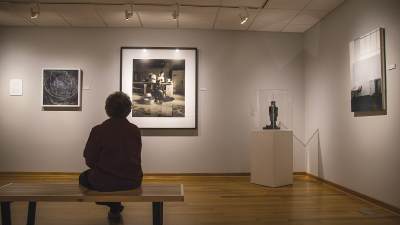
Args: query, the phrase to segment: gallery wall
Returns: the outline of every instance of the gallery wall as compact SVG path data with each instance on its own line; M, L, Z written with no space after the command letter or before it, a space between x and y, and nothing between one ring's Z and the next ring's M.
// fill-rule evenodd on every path
M304 88L303 65L303 35L290 33L175 30L151 30L120 28L11 28L2 27L0 31L0 117L0 171L45 171L76 172L85 169L82 152L91 127L105 120L104 101L108 94L119 89L120 53L120 46L162 46L195 47L199 48L198 97L198 115L199 127L197 136L171 136L171 132L143 137L143 167L145 173L222 173L249 172L249 156L248 147L254 119L257 89L284 89L288 91L293 103L293 120L292 125L294 132L300 139L304 139ZM81 111L43 111L41 107L41 73L43 67L56 68L81 68L83 72L83 95ZM20 97L8 95L8 81L13 78L23 78L24 94ZM305 158L304 149L297 143L295 147L295 170L304 171Z
M399 147L400 119L400 75L399 68L387 71L387 115L355 117L351 110L351 83L349 57L349 42L354 39L367 33L378 27L386 28L386 64L400 66L400 0L348 0L327 17L320 23L305 33L305 99L306 137L310 136L315 130L319 128L319 175L325 179L400 208L400 195L398 189L400 185L400 151Z

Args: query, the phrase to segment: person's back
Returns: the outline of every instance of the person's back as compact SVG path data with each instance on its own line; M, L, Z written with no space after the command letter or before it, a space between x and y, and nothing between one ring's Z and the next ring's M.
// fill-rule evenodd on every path
M142 181L141 156L141 139L139 129L124 118L110 118L99 125L93 128L84 152L84 156L88 165L92 170L88 175L89 181L93 188L100 191L111 191L133 189L139 187Z
M84 151L84 157L87 165L90 169L84 172L80 176L79 181L81 185L87 188L99 191L119 191L137 188L141 185L143 175L141 165L141 147L142 147L140 131L136 125L130 123L125 117L129 115L132 106L129 97L121 92L116 92L108 97L106 101L106 113L110 118L92 129ZM97 203L101 205L106 205L110 207L109 218L115 217L119 219L123 206L118 202Z

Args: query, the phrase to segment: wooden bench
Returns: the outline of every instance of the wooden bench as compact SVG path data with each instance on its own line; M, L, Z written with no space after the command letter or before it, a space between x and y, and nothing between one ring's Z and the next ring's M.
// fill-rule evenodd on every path
M127 191L109 192L99 192L86 189L77 184L67 183L69 184L53 183L10 183L0 187L0 195L1 209L2 225L11 225L11 210L10 206L11 202L20 201L24 201L29 202L28 206L27 225L34 225L36 213L36 202L40 201L53 202L152 202L153 218L153 225L163 225L163 202L171 202L184 201L184 193L182 184L143 184L141 188Z

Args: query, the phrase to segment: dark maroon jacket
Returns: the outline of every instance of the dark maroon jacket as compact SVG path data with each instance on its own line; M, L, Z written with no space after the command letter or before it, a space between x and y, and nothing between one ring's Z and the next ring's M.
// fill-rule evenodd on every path
M136 188L141 185L143 174L141 166L141 150L142 144L140 131L136 125L132 124L125 118L111 118L96 126L92 129L84 151L84 155L87 166L91 168L88 176L90 185L95 189L101 191L114 191L131 189Z

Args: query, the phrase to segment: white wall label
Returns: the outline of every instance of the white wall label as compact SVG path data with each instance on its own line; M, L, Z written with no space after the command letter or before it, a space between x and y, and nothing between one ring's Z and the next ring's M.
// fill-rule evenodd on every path
M392 70L396 69L396 64L393 64L388 66L388 70Z
M23 94L23 80L21 79L11 79L9 82L9 95L12 96L22 96Z
M89 85L83 85L82 89L85 90L90 91L88 90L92 90L91 89Z

